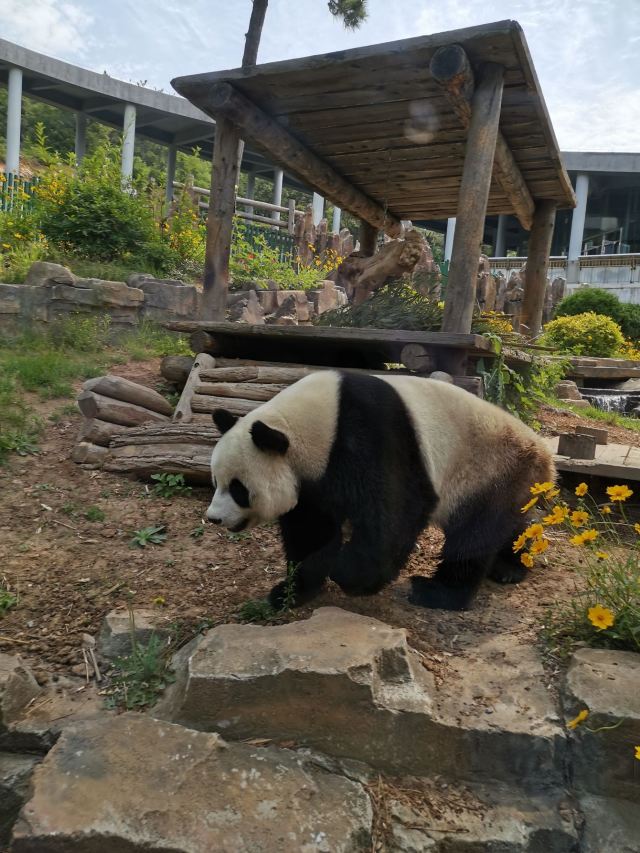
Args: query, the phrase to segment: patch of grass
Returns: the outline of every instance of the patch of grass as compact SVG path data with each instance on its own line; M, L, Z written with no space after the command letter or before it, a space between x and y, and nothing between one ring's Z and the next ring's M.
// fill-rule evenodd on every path
M4 581L0 581L0 617L2 616L19 603L18 595L8 589Z
M135 330L119 336L116 347L127 355L129 360L139 361L154 357L163 357L169 355L193 355L192 350L186 338L163 329L149 320L143 320Z
M635 431L640 433L640 419L627 417L615 412L606 412L592 406L581 408L572 406L567 401L553 400L551 404L559 408L567 409L582 417Z
M37 452L37 439L41 426L23 399L21 392L15 377L9 376L2 372L2 364L0 360L0 465L6 461L10 453L16 452L20 455L27 455Z
M130 655L115 660L116 673L111 683L111 689L107 699L108 706L124 708L128 710L140 709L152 704L166 687L176 679L169 667L167 647L157 635L152 634L147 645L137 642L135 635L135 625L131 611L131 625L132 651Z
M272 607L267 599L251 599L243 603L238 610L238 616L242 621L264 623L276 621L291 610L295 603L295 580L299 564L290 562L287 566L287 573L285 581L283 601L282 607L278 610Z
M101 522L105 520L106 516L103 510L96 506L90 506L84 513L85 519L91 522Z
M130 547L138 547L145 548L148 544L163 545L167 538L165 531L166 529L164 525L153 525L134 531L133 536L130 542Z
M187 486L183 474L177 474L163 473L151 475L151 480L156 481L152 491L153 495L166 498L170 498L174 496L187 494L192 491L191 487Z
M205 531L205 527L204 523L201 523L192 530L189 535L194 539L199 539L203 537Z

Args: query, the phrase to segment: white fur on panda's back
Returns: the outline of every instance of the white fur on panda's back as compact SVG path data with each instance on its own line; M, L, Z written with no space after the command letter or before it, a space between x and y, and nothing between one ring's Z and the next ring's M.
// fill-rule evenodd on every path
M409 376L381 377L395 389L405 404L413 421L426 469L440 501L433 519L435 523L443 523L455 508L467 497L481 492L491 474L499 470L507 445L528 449L535 445L544 459L549 455L546 446L531 429L501 409L449 383Z

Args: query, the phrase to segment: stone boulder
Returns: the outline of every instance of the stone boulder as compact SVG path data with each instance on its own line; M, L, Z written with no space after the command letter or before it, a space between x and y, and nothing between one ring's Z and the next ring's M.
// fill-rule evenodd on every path
M602 649L582 648L574 654L567 674L565 692L565 712L569 718L577 716L580 711L587 710L589 715L585 722L576 728L574 734L576 742L573 747L573 780L576 790L602 796L630 800L636 804L640 802L640 775L637 770L638 763L634 756L634 748L640 744L640 655L636 653ZM594 733L590 729L602 729Z
M424 668L418 655L407 644L405 631L337 608L320 608L310 619L279 626L221 624L180 651L174 660L176 679L154 711L155 716L199 730L218 731L233 739L260 737L289 740L338 758L354 758L390 774L448 775L477 782L499 779L538 789L561 783L564 740L557 716L545 687L542 668L535 650L525 646L514 647L510 638L494 638L479 644L477 652L451 674L456 689L437 691L432 674ZM489 717L477 696L485 692L493 710Z
M17 656L0 653L0 745L3 743L10 726L22 715L29 704L42 693L42 689L38 684L27 665Z
M249 290L246 294L232 300L231 304L228 310L228 319L233 322L240 322L255 325L260 324L264 324L264 310L259 300L255 290Z
M139 853L164 850L179 853L235 853L240 850L261 853L351 853L371 847L372 810L368 796L361 784L319 768L309 759L286 750L225 743L218 735L201 733L131 713L67 729L33 775L33 794L23 809L14 829L12 853L88 853L92 851Z
M556 386L554 392L556 399L574 401L581 401L583 398L581 393L576 383L571 380L561 380Z
M166 279L157 279L149 275L137 273L130 275L126 283L129 287L141 290L144 294L144 300L142 312L143 316L155 322L161 323L173 320L198 318L200 294L196 287L186 284L180 280Z
M20 809L28 797L29 786L33 770L42 758L36 755L25 755L0 752L0 849L6 849L10 840L11 831Z
M149 643L150 639L154 635L165 644L170 635L170 619L158 610L135 609L131 615L128 610L112 610L104 617L97 641L97 648L99 655L103 658L111 660L131 654L132 648L132 636L135 636L136 642L145 645Z
M76 276L65 266L53 263L41 261L37 261L32 264L25 279L23 286L30 287L40 287L58 284L73 286L76 280Z

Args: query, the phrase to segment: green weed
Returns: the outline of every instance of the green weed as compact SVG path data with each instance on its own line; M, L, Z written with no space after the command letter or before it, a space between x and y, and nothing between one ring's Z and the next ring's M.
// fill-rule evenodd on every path
M149 526L133 532L133 536L130 542L130 547L138 547L145 548L148 544L163 545L167 538L165 531L166 529L164 525Z
M152 634L147 644L140 644L136 638L133 611L130 610L132 653L115 661L116 674L112 680L110 693L106 703L112 707L120 707L130 710L142 708L152 704L167 685L174 681L175 677L170 670L166 645L157 635Z
M265 599L251 599L243 603L238 610L238 617L245 622L269 622L274 621L286 614L295 606L295 581L299 564L289 562L287 567L282 608L277 610Z
M15 594L8 589L3 581L0 581L0 617L17 605L19 600L17 594Z
M96 506L90 506L84 513L85 519L91 522L101 522L105 520L106 516L103 510Z
M203 536L205 531L205 527L204 523L201 523L192 530L189 535L194 539L199 539Z
M187 494L192 491L191 487L187 486L182 474L163 473L151 475L151 480L156 482L151 492L156 496L170 498L174 496Z

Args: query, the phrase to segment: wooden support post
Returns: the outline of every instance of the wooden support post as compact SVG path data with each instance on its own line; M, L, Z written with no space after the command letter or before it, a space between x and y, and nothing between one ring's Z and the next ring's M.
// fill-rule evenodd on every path
M556 209L556 202L552 200L542 200L537 202L534 217L533 226L529 237L528 250L525 273L525 285L520 320L520 324L523 332L531 337L537 336L540 332L547 285L547 275L549 264L549 257L555 221Z
M451 263L448 278L442 332L470 333L475 297L480 249L489 194L502 97L504 69L497 64L488 64L485 68L472 102L472 116L469 128L464 166L458 200L458 208Z
M208 83L204 86L187 78L174 81L178 91L188 99L198 101L205 112L215 118L217 124L216 145L222 124L227 127L227 121L239 129L247 140L255 140L272 158L273 162L285 165L289 173L296 175L315 190L339 206L379 228L383 228L392 237L398 236L402 231L401 221L361 190L357 188L303 144L281 124L261 109L234 86L226 82Z
M475 84L473 71L465 51L460 45L448 45L437 50L430 63L431 74L442 87L446 96L462 125L467 129L471 121L471 105ZM535 205L521 172L505 139L498 130L495 151L496 179L512 204L516 215L525 230L531 230Z
M361 219L360 222L359 233L360 253L366 257L370 257L374 255L376 251L379 229L373 226L368 222Z
M208 212L201 317L208 320L224 320L226 316L226 305L229 282L229 264L235 202L236 186L238 175L238 147L240 140L239 130L228 120L222 118L217 121L214 148L210 199Z

